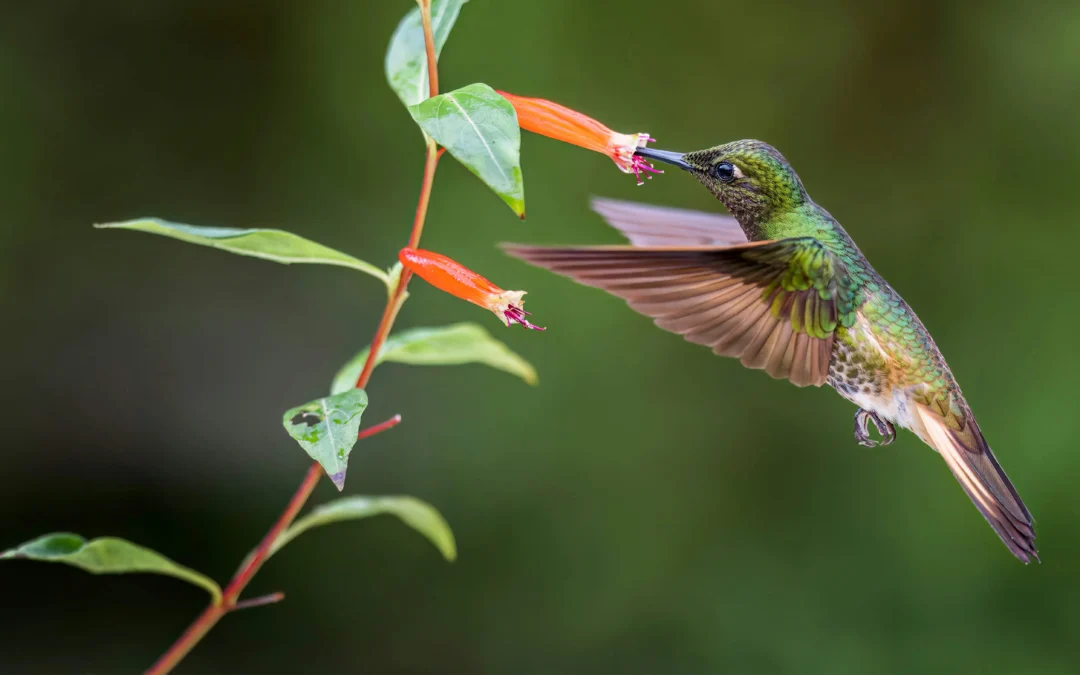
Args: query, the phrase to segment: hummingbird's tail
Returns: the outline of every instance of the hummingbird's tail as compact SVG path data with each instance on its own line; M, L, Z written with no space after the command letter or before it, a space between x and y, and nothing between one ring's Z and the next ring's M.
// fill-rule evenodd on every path
M967 412L962 416L951 415L948 419L929 407L917 403L915 408L925 430L921 438L939 452L969 497L1013 554L1024 563L1039 559L1035 541L1033 518L990 449L971 413Z

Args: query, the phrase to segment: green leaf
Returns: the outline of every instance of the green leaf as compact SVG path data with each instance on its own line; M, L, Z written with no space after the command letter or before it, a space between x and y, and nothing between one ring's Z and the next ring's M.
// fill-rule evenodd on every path
M312 528L340 521L359 519L386 513L394 515L429 539L449 562L456 559L456 546L453 534L448 524L436 509L427 503L409 496L364 497L356 496L336 500L319 506L306 516L298 520L278 537L271 548L271 555L304 532Z
M414 8L402 19L392 37L385 59L385 70L387 79L391 87L407 107L428 99L429 89L426 50L419 8ZM437 60L462 7L469 0L433 0L431 4L432 30Z
M470 363L481 363L520 377L530 384L537 384L537 374L532 365L490 334L486 329L475 323L461 323L441 327L415 328L389 337L384 344L375 364L389 361L417 365L454 365ZM339 370L332 383L332 393L344 392L353 387L367 358L370 348L365 348Z
M362 415L367 405L367 396L364 390L351 389L330 397L323 398L289 410L283 415L283 425L288 432L314 460L318 461L339 490L343 490L349 454L356 442Z
M143 218L134 220L94 225L100 229L125 229L151 233L170 237L187 242L211 247L237 254L255 257L286 264L301 263L335 265L355 269L377 278L389 286L390 282L387 273L371 264L286 231L271 229L246 229L194 226L170 222L155 218Z
M409 108L410 113L423 130L494 190L520 217L524 218L524 193L520 157L520 131L515 110L509 102L485 84L474 84L431 98Z
M25 543L15 548L0 553L0 559L24 559L64 563L95 574L151 573L171 576L201 587L210 592L215 606L221 603L222 593L218 584L208 577L178 564L154 551L115 537L103 537L88 541L79 535L67 533L51 533Z

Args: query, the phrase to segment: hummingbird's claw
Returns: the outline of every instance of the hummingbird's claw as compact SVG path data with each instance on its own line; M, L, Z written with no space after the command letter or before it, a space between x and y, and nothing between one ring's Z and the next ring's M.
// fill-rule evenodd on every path
M869 425L871 413L860 408L855 414L854 419L854 433L855 439L859 445L866 447L874 447L878 445L878 442L870 437L869 429Z
M854 430L855 440L864 447L872 447L890 445L895 439L896 435L894 426L890 422L879 417L876 413L859 408L854 417ZM882 438L880 442L871 438L869 431L869 424L871 420Z

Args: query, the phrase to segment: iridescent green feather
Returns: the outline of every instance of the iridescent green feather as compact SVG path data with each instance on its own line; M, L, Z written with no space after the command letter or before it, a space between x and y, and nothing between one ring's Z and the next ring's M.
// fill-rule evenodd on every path
M815 338L825 339L836 330L838 325L851 326L856 321L855 304L858 288L852 281L845 264L819 240L809 237L787 238L765 247L747 249L742 256L750 261L782 268L783 272L762 290L762 298L766 300L772 297L771 313L779 318L786 308L790 308L792 327L796 332L804 332ZM793 304L788 294L802 293L800 304ZM803 293L811 290L816 292L809 294Z

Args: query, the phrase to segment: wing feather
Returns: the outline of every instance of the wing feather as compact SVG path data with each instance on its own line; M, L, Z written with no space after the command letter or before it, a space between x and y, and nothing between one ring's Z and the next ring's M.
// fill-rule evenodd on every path
M745 366L765 370L775 378L786 378L800 386L824 384L827 378L837 317L854 318L851 284L843 263L814 238L795 238L722 247L705 246L605 247L555 248L507 245L509 254L624 298L633 309L654 319L657 325L692 342L709 346L719 355L741 358Z
M742 229L734 217L692 210L655 206L632 202L602 198L592 198L591 208L606 220L608 224L623 233L632 245L644 247L665 245L688 246L726 246L746 243L747 239Z

